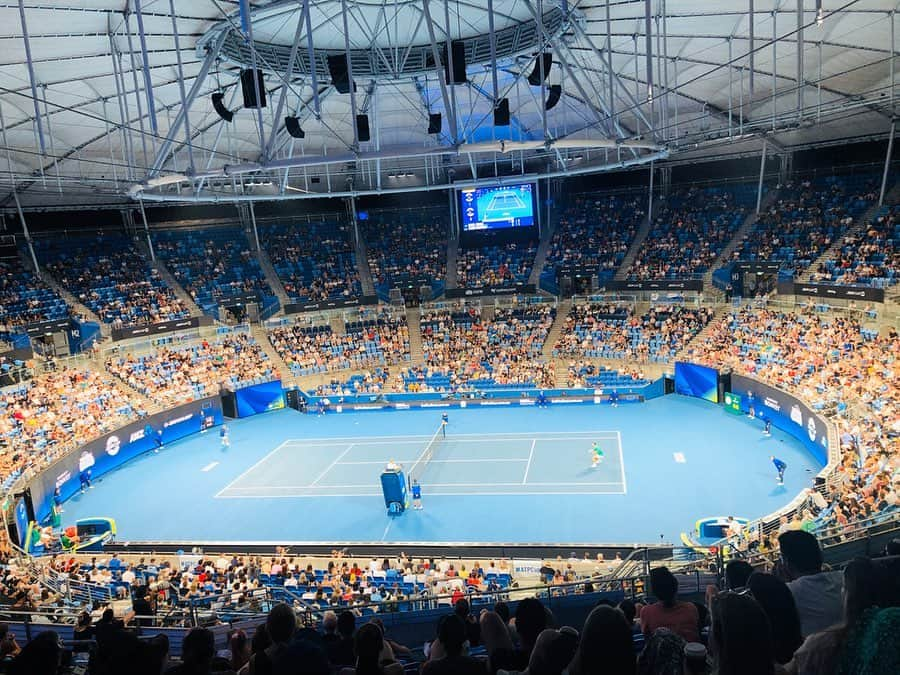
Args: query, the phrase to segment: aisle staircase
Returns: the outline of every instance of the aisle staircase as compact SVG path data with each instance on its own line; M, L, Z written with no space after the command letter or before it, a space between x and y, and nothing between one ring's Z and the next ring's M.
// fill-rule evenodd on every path
M712 331L713 327L733 309L732 304L723 304L718 306L711 319L704 328L685 344L682 348L676 355L672 361L689 360L688 355L693 345L701 345L706 338Z
M407 308L406 313L406 318L408 327L411 364L416 365L422 364L424 357L422 336L421 329L421 310L417 308Z
M730 262L734 252L738 250L743 243L745 237L753 231L759 219L759 215L764 213L776 202L779 190L773 189L766 193L760 205L760 214L756 214L755 209L748 214L739 228L720 253L703 277L704 291L715 290L712 285L713 273Z
M177 280L158 256L154 262L147 243L142 237L135 240L137 248L151 267L156 270L159 275L173 291L177 298L184 303L192 317L201 316L203 313L190 294Z
M536 252L531 271L527 281L528 284L533 284L538 290L540 287L540 277L544 267L552 238L556 228L552 223L546 227Z
M256 257L265 276L266 281L277 297L282 313L286 305L292 302L286 291L266 251L261 247L255 251Z
M615 274L614 280L626 280L628 272L646 238L650 233L652 224L662 205L663 199L661 198L654 201L652 212L647 214L639 227L631 244Z
M86 320L96 322L100 327L100 333L103 339L111 336L111 329L110 325L103 322L92 310L82 303L66 289L44 268L35 269L34 265L29 257L25 255L23 251L19 251L20 258L24 266L39 276L44 283L61 297L71 308L76 313L83 315Z
M367 247L365 242L361 236L355 245L356 264L360 280L361 288L364 296L374 296L376 293L370 267L369 267L367 255Z
M861 215L845 233L839 237L816 259L809 265L799 277L798 281L802 283L811 282L813 275L819 266L830 260L837 258L843 245L845 238L860 235L883 207L875 203ZM900 180L885 195L884 203L886 206L900 202Z
M253 337L271 361L273 365L273 369L278 372L284 386L294 383L294 377L290 369L278 353L269 340L267 332L263 326L259 324L255 324L251 326L251 333Z
M446 285L446 289L456 289L458 286L458 272L457 268L458 250L459 243L458 238L449 238L447 246L447 260Z
M557 312L554 321L542 347L542 354L544 358L548 359L552 358L552 351L565 326L566 320L573 304L572 299L566 299L560 301L557 307Z

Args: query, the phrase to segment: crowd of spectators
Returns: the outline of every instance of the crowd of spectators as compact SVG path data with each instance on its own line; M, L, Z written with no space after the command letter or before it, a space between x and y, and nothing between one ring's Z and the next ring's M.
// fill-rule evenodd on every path
M707 586L704 599L686 600L676 575L664 566L649 570L650 593L633 599L598 595L581 617L566 612L567 626L539 599L527 596L511 604L501 599L475 613L467 597L459 597L435 621L433 636L422 647L405 645L388 635L385 622L376 614L363 615L353 606L334 606L324 599L314 613L292 601L276 604L255 628L232 629L224 646L210 628L193 628L184 636L179 663L168 664L168 641L158 637L142 643L126 625L141 618L115 619L112 610L104 610L95 624L90 614L79 620L78 637L94 639L98 647L91 657L91 671L102 675L123 672L181 675L277 673L281 675L399 675L410 672L425 675L775 675L882 675L900 670L900 556L854 559L841 572L828 569L815 536L799 530L779 534L780 561L774 569L737 560L727 564L721 584ZM187 571L175 571L149 595L191 595L193 585L204 586L213 578L233 577L238 588L262 570L258 559L204 560ZM3 647L14 674L55 675L60 653L55 633L52 640L34 639L22 648L4 634ZM328 570L332 598L343 585L362 588L379 578L372 568L386 574L377 558L367 567L340 561ZM274 559L263 564L286 583L309 573L287 560ZM427 568L411 564L398 570L416 578ZM367 588L369 597L382 593L377 583Z
M409 331L405 316L394 314L387 309L361 320L347 323L343 333L335 333L330 326L309 326L298 323L277 327L269 331L269 340L278 353L294 374L303 375L350 370L368 369L379 366L399 364L409 359Z
M823 315L810 308L804 311L783 311L757 307L746 307L731 313L713 325L704 340L691 346L690 360L731 369L735 373L755 376L775 386L793 393L833 420L838 427L841 452L836 474L824 489L824 502L816 506L814 526L850 525L889 514L900 506L900 489L895 481L900 468L900 455L896 452L900 431L900 392L895 383L895 369L900 357L900 337L895 330L889 328L884 336L866 328L853 316Z
M8 332L15 332L16 328L30 323L65 318L69 313L69 309L64 300L30 271L26 269L17 258L0 259L0 327L5 327Z
M708 270L724 247L732 238L746 217L754 190L748 184L730 188L703 188L693 187L679 191L667 198L659 214L655 217L649 233L639 249L627 273L628 280L641 281L668 278L690 278L700 276Z
M597 197L590 195L576 195L560 216L558 225L552 236L545 263L545 274L555 275L556 270L563 267L574 267L589 268L597 273L601 284L612 277L625 255L645 214L645 198L631 194Z
M552 306L536 306L522 308L497 309L492 318L483 317L478 309L454 311L439 310L424 313L421 318L424 360L424 367L410 369L406 376L408 391L456 390L487 385L526 385L538 387L553 387L555 380L554 366L542 358L542 350L556 313Z
M878 197L878 192L874 179L863 175L791 182L775 187L779 191L777 201L760 215L752 231L746 235L741 245L733 254L734 260L767 261L780 261L784 270L798 273L807 267L831 246Z
M373 215L365 226L368 263L376 287L384 296L392 287L409 283L431 285L435 294L440 293L446 274L447 240L447 223L439 218L434 218L399 216L390 218Z
M813 281L822 281L846 285L854 285L886 287L896 284L900 273L900 222L898 216L897 207L883 209L865 229L858 234L845 236L843 240L837 257L821 263L811 277Z
M196 303L207 311L227 297L247 293L258 293L264 298L274 295L265 280L265 276L242 230L237 227L218 227L218 228L158 231L154 236L154 245L157 255L165 261L180 284L189 292Z
M264 225L260 229L261 242L269 257L288 296L295 302L314 302L351 297L358 297L362 294L355 252L351 242L349 225L330 222L308 222L310 223Z
M45 267L57 280L83 304L93 311L102 321L118 328L146 323L154 323L182 318L189 315L189 310L159 275L142 257L128 238L123 236L102 236L97 238L86 239L43 240L36 244L40 256L46 260Z
M714 312L707 307L693 308L682 306L658 305L652 307L645 313L637 317L630 305L585 302L573 304L554 348L554 355L564 357L623 359L638 361L669 362L706 326Z
M117 428L139 416L144 412L133 396L103 372L79 368L66 368L40 374L27 382L0 390L0 476L6 488L26 470L44 467L61 454Z
M457 261L457 283L460 288L508 287L526 283L532 268L537 250L538 241L526 241L459 249Z
M205 339L193 345L172 347L162 346L150 353L140 355L126 354L108 358L105 365L108 372L117 377L134 389L158 402L170 405L183 403L210 396L218 395L221 389L232 387L242 382L275 378L272 364L259 344L252 337L242 333L237 333L227 336L219 336L212 342Z

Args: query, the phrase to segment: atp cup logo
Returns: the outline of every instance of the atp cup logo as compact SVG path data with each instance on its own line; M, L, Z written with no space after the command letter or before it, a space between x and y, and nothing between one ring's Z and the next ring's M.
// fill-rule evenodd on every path
M109 456L113 456L117 455L120 449L120 441L118 436L114 435L108 438L106 442L106 451Z
M814 418L812 416L808 418L807 426L807 430L810 441L815 441L817 436L817 429Z

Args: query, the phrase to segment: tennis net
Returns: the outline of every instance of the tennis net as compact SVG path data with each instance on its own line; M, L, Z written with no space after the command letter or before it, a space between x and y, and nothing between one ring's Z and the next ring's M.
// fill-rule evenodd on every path
M423 451L419 456L411 467L407 475L410 487L413 481L418 481L424 473L425 469L432 458L436 449L440 447L443 437L442 427L440 425L437 430L431 438Z

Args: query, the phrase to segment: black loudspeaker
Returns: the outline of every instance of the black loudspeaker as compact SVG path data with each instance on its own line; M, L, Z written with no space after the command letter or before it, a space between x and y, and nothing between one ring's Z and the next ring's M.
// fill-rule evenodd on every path
M441 133L442 127L442 115L439 113L435 113L433 114L429 114L428 134L437 134Z
M494 110L493 117L494 115L494 126L510 126L510 119L509 102L507 98L502 98L498 103Z
M370 133L368 116L364 114L358 114L356 117L356 123L358 139L361 142L366 142L370 140Z
M234 392L225 392L221 397L223 417L234 419L238 417L237 408L236 396Z
M464 84L468 81L466 73L467 68L465 50L465 43L462 41L455 41L451 43L451 47L449 56L445 47L444 60L444 69L447 84ZM451 55L453 69L451 74L450 69L450 65Z
M549 110L555 107L558 103L561 97L562 91L561 85L557 84L552 84L549 88L549 92L547 100L545 103L545 110Z
M347 59L346 54L327 55L327 63L333 86L334 86L338 93L344 94L349 93L351 84L349 77ZM353 82L353 91L356 92L356 86Z
M299 120L293 116L289 116L284 119L286 130L291 137L298 139L303 139L305 136L305 132L300 126Z
M220 92L212 93L211 101L215 111L220 117L222 119L227 122L231 122L235 113L227 109L223 102L224 97L224 93Z
M244 108L266 108L266 92L264 84L263 70L256 70L248 69L241 71L241 82ZM257 88L256 83L258 86L260 101L257 101Z
M536 59L532 73L527 78L530 85L535 86L539 86L544 79L546 79L549 74L552 64L552 53L548 52L544 52ZM543 73L541 72L542 64L543 62Z

